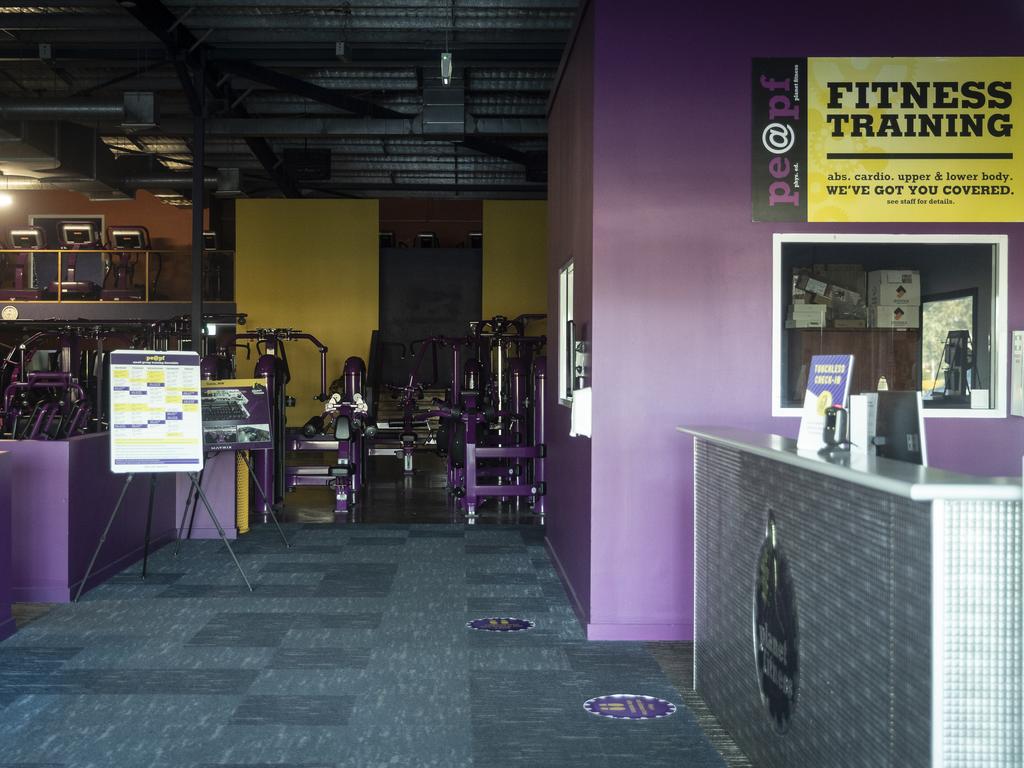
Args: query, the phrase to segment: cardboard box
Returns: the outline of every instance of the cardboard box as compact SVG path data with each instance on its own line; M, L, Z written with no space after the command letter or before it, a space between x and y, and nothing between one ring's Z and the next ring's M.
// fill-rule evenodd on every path
M874 306L919 306L921 301L920 279L919 272L915 270L877 270L868 273L868 304Z
M827 295L832 302L854 305L860 305L864 303L864 299L863 295L838 284L830 284Z
M866 292L866 274L862 265L858 264L832 264L827 267L826 277L828 283L851 291L863 297Z
M823 296L827 295L828 284L809 275L805 274L801 274L798 278L796 288L805 292Z
M919 328L919 306L902 305L898 306L886 305L884 306L869 306L868 311L868 326L876 328Z
M825 329L825 322L812 319L797 319L795 320L789 319L785 321L785 329L807 329L809 328L820 329Z
M837 328L867 328L867 319L866 318L835 318L832 322L832 327Z
M825 327L827 314L827 307L819 304L807 304L803 305L793 305L790 307L786 323L786 328L821 328Z
M819 315L824 316L827 311L827 306L820 304L794 304L789 307L789 314L791 318L794 315Z

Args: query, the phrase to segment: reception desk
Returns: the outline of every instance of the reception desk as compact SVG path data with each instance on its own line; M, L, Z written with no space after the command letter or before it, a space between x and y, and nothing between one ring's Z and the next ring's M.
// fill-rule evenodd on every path
M970 768L1019 768L1024 762L1024 522L1020 479L975 478L857 454L831 460L796 450L794 440L725 429L680 428L694 437L695 635L695 688L756 767Z

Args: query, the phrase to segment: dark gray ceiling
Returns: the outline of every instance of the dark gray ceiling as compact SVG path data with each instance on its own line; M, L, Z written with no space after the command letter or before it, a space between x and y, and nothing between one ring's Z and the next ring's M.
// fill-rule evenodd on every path
M183 203L189 189L195 111L205 112L205 167L209 186L225 196L237 191L253 196L389 196L544 197L546 184L546 100L577 10L574 0L79 0L72 2L0 3L0 166L7 188L69 188L100 198L117 197L144 188ZM441 83L440 57L445 50L453 53L453 78L448 86Z

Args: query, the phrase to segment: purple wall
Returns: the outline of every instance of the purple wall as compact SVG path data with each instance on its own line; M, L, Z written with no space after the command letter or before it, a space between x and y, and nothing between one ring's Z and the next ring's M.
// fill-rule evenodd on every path
M628 4L594 0L593 291L594 437L591 469L593 490L588 533L591 537L590 638L690 638L692 630L692 452L690 441L674 430L679 424L716 424L795 436L799 420L771 418L770 385L772 232L1003 233L1009 234L1009 327L1024 328L1024 225L784 224L751 223L750 192L750 59L755 56L867 56L1020 55L1024 10L1019 2L929 3L864 2L855 9L797 1L763 11L719 3L691 16L682 3L647 0ZM931 420L927 423L930 460L936 466L979 474L1019 474L1024 441L1022 420ZM636 376L626 392L614 384L625 370ZM560 509L551 503L552 521Z
M574 318L579 340L591 339L592 291L593 186L592 182L593 134L593 31L592 14L587 14L581 21L576 42L567 61L549 119L550 132L549 215L549 308L548 339L559 339L558 316L559 270L573 258L575 295ZM591 546L590 515L591 495L591 441L586 438L569 438L570 410L558 404L558 357L555 344L549 344L545 439L548 450L547 537L550 552L583 624L589 622Z
M3 441L11 459L12 473L11 495L14 599L25 602L67 602L73 597L124 484L125 476L109 473L108 434L79 436L65 441ZM99 583L142 557L149 488L149 475L138 475L133 481L95 565L88 586ZM153 549L173 539L173 477L165 475L159 477L151 536Z
M12 589L12 567L11 560L12 552L11 529L11 488L10 484L12 460L8 453L0 452L0 641L14 633L16 626L11 610L13 600Z

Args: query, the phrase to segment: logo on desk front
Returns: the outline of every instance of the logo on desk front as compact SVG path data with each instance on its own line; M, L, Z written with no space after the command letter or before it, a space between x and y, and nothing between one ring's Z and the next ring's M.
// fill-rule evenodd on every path
M781 734L787 732L797 702L799 687L798 627L795 593L788 564L779 540L779 531L773 512L769 510L764 541L759 551L752 610L753 626L753 642L758 686L762 700L771 718L774 730Z

